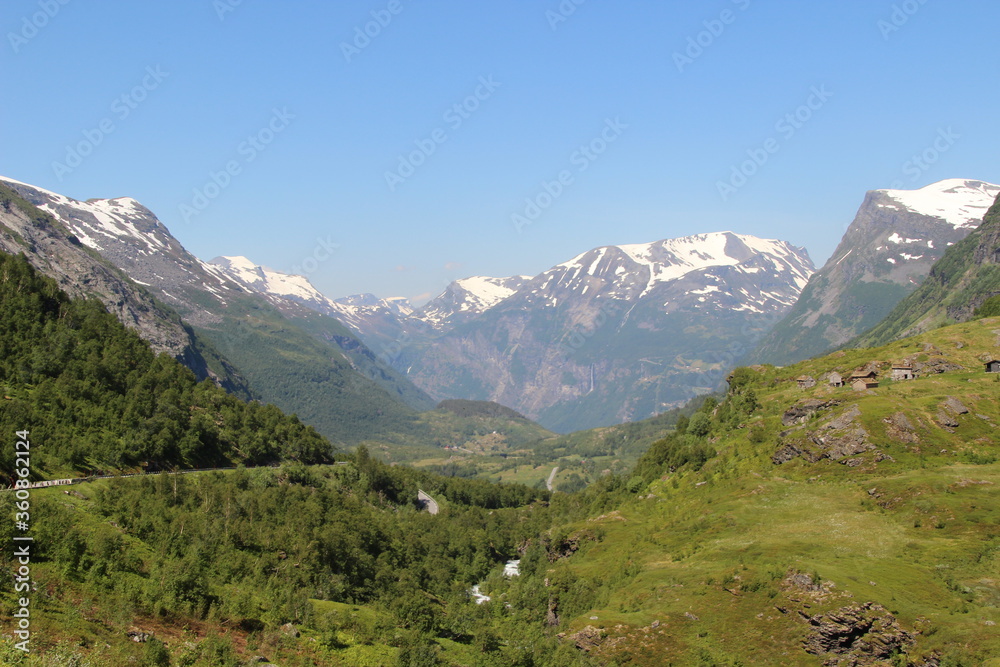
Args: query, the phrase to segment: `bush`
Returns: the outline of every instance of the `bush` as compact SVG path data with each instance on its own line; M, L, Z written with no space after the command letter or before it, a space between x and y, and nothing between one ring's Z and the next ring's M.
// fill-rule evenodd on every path
M691 418L686 432L696 437L705 437L710 433L712 424L709 416L703 412L698 412Z

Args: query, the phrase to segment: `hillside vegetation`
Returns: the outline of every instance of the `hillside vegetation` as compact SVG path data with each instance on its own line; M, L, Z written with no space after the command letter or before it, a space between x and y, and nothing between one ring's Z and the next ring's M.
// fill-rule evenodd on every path
M608 478L583 494L593 500L591 517L557 529L580 547L572 556L558 560L500 586L507 600L518 599L545 579L567 578L580 593L567 605L548 599L564 637L603 665L703 664L708 665L818 664L979 665L999 654L1000 573L1000 449L995 433L1000 420L998 375L985 374L982 359L996 353L1000 318L947 327L882 348L843 352L782 369L766 366L736 370L729 395L719 406L711 402L648 451L629 478ZM800 390L795 378L837 371L844 375L865 367L879 370L880 387L861 392L819 384ZM922 376L911 381L887 382L889 365L909 358ZM625 566L631 575L612 587L603 582Z
M95 300L70 300L52 280L37 273L23 256L15 257L0 253L0 390L0 429L7 434L30 429L32 439L45 445L32 451L33 474L68 476L81 471L122 470L148 463L154 468L203 467L242 463L258 465L287 459L313 463L332 460L332 446L308 426L270 406L241 402L207 380L198 384L192 372L165 354L155 355L137 333L124 327ZM13 462L13 447L0 448L0 471L9 472Z
M500 486L483 481L447 480L377 462L361 448L351 464L310 468L297 464L274 468L108 480L73 487L72 493L55 488L33 491L32 611L33 653L50 661L42 663L17 651L8 639L0 639L2 664L66 664L108 667L137 664L236 667L261 654L279 664L368 665L435 665L439 653L474 656L476 642L488 642L499 652L488 612L471 603L465 590L516 551L516 546L538 531L549 513L533 502L548 496L522 487ZM435 494L443 510L437 517L418 511L415 502L418 485ZM17 604L7 586L0 594L0 614L9 619ZM555 654L560 645L539 631L534 633L540 654ZM6 515L14 511L12 493L0 494L0 506ZM0 538L8 543L13 533L12 521L0 523ZM5 570L14 563L7 549L0 556ZM141 632L142 643L129 640Z
M355 665L987 665L1000 651L995 625L1000 619L1000 451L995 434L1000 418L997 375L984 373L982 361L997 349L1000 319L986 318L930 332L877 349L845 351L783 369L766 366L736 369L724 400L711 399L651 446L631 473L605 475L581 493L547 495L520 487L442 477L377 462L363 448L349 465L104 482L76 498L45 490L39 528L47 545L43 565L47 631L53 652L72 649L101 665L125 664L145 650L120 637L128 624L152 633L179 665L235 664L259 654L280 664ZM864 369L880 374L880 386L862 392L828 386L823 374ZM417 512L413 499L418 486L436 497L443 508L438 516ZM919 371L917 380L888 381L889 366L904 360ZM493 600L476 606L466 591L477 580ZM502 560L520 556L520 576L501 576ZM289 620L303 633L298 639L281 631ZM795 380L806 374L819 382L803 390ZM78 514L62 520L59 503Z

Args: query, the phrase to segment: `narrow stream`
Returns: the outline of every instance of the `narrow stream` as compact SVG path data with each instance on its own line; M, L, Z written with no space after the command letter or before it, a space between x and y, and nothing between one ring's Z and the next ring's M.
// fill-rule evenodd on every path
M503 573L505 577L519 576L519 569L520 559L505 562ZM491 597L482 593L480 589L480 584L477 584L470 589L470 594L477 604L481 604L491 599Z

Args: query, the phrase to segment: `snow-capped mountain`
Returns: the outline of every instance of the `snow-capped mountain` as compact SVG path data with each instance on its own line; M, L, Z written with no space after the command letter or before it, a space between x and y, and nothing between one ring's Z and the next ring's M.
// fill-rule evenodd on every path
M878 207L908 211L940 220L957 228L973 229L977 227L1000 191L1000 186L976 180L958 179L946 179L915 190L895 190L891 189L875 191L885 195L888 200L878 204Z
M200 338L208 341L247 378L256 395L304 418L336 442L371 436L337 415L352 414L377 430L383 417L387 423L411 412L409 407L430 408L430 399L373 353L332 315L317 309L329 302L304 279L257 267L246 258L232 258L219 264L205 262L188 252L152 212L131 198L77 200L13 180L2 179L29 203L52 215L72 235L72 242L92 250L181 316Z
M895 305L920 284L947 247L961 240L980 224L987 210L1000 192L1000 186L971 179L948 179L914 190L875 190L868 193L837 249L825 265L813 276L796 305L745 361L786 364L820 354L843 344L879 323Z
M64 291L76 298L96 298L125 325L137 331L151 346L154 351L168 354L185 364L200 378L211 378L229 391L245 397L251 396L247 380L218 353L207 340L190 329L176 312L156 300L160 295L126 278L114 262L88 249L98 246L92 236L104 236L106 246L114 245L110 240L125 236L137 245L137 250L150 256L167 248L163 239L146 232L142 226L129 224L128 219L144 220L148 212L135 201L127 198L81 202L7 178L0 177L0 197L5 205L0 208L0 252L23 253L37 270L55 280Z
M417 316L435 328L439 329L468 320L495 306L502 301L516 293L524 284L531 280L531 276L516 276L501 278L475 276L454 281L443 292L422 307Z
M430 328L414 315L414 310L407 299L401 297L379 298L371 294L361 294L335 299L327 297L314 287L307 277L285 273L261 266L244 257L216 257L209 263L215 270L240 287L265 299L293 320L316 320L314 314L335 319L364 341L372 360L378 358L381 365L396 360L403 346L398 341L411 341L416 337L424 337ZM356 348L344 335L327 333L324 337L350 349ZM417 402L422 407L429 407L429 399L421 393Z
M523 296L526 301L552 307L573 295L586 296L591 289L600 290L603 297L631 301L643 298L679 281L690 283L691 289L684 294L694 294L698 305L736 306L761 312L772 307L790 306L814 269L805 251L782 241L765 240L729 232L720 232L666 240L651 243L601 247L588 251L537 276ZM729 266L737 273L749 276L779 275L793 290L782 289L772 294L766 291L734 293L735 288L721 284L717 272ZM663 303L664 312L670 312L686 302L682 299Z
M761 332L792 305L814 269L805 251L785 243L725 231L651 243L600 247L583 253L536 276L499 279L478 277L454 282L443 294L413 315L434 326L434 334L408 346L396 365L435 399L458 397L491 400L513 407L553 429L569 430L647 417L716 387L733 360L733 349L747 350Z
M205 303L204 293L220 306L225 307L234 294L244 294L245 290L218 270L186 251L152 212L130 197L78 201L57 193L9 179L3 179L33 204L54 216L84 245L96 251L126 273L134 281L151 289L166 304L177 309L188 322L195 325L217 324L221 319L214 307Z
M248 292L261 294L276 305L284 305L289 301L306 306L314 310L322 311L331 301L322 294L303 276L282 273L255 264L245 257L237 256L231 257L216 257L208 263L218 274L237 284Z

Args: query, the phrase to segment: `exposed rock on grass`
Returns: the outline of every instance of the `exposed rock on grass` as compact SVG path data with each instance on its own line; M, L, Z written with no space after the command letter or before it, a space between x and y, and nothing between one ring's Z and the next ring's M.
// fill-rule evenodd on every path
M905 413L897 412L883 420L887 425L886 431L888 436L894 440L910 444L915 444L919 443L919 438L916 433L913 423Z
M858 421L861 413L857 405L853 405L840 415L822 425L803 439L784 444L772 457L774 464L780 464L800 456L811 462L815 462L825 458L839 461L871 450L876 447L868 440L869 434Z
M815 655L833 654L824 664L848 667L857 667L876 664L893 656L914 643L914 636L900 626L893 614L881 605L873 602L867 602L856 605L850 605L828 613L810 616L802 614L814 629L804 642L806 652Z
M788 426L803 423L820 411L832 408L838 404L836 400L825 401L814 399L807 399L798 402L786 410L782 417L782 421L783 425Z

